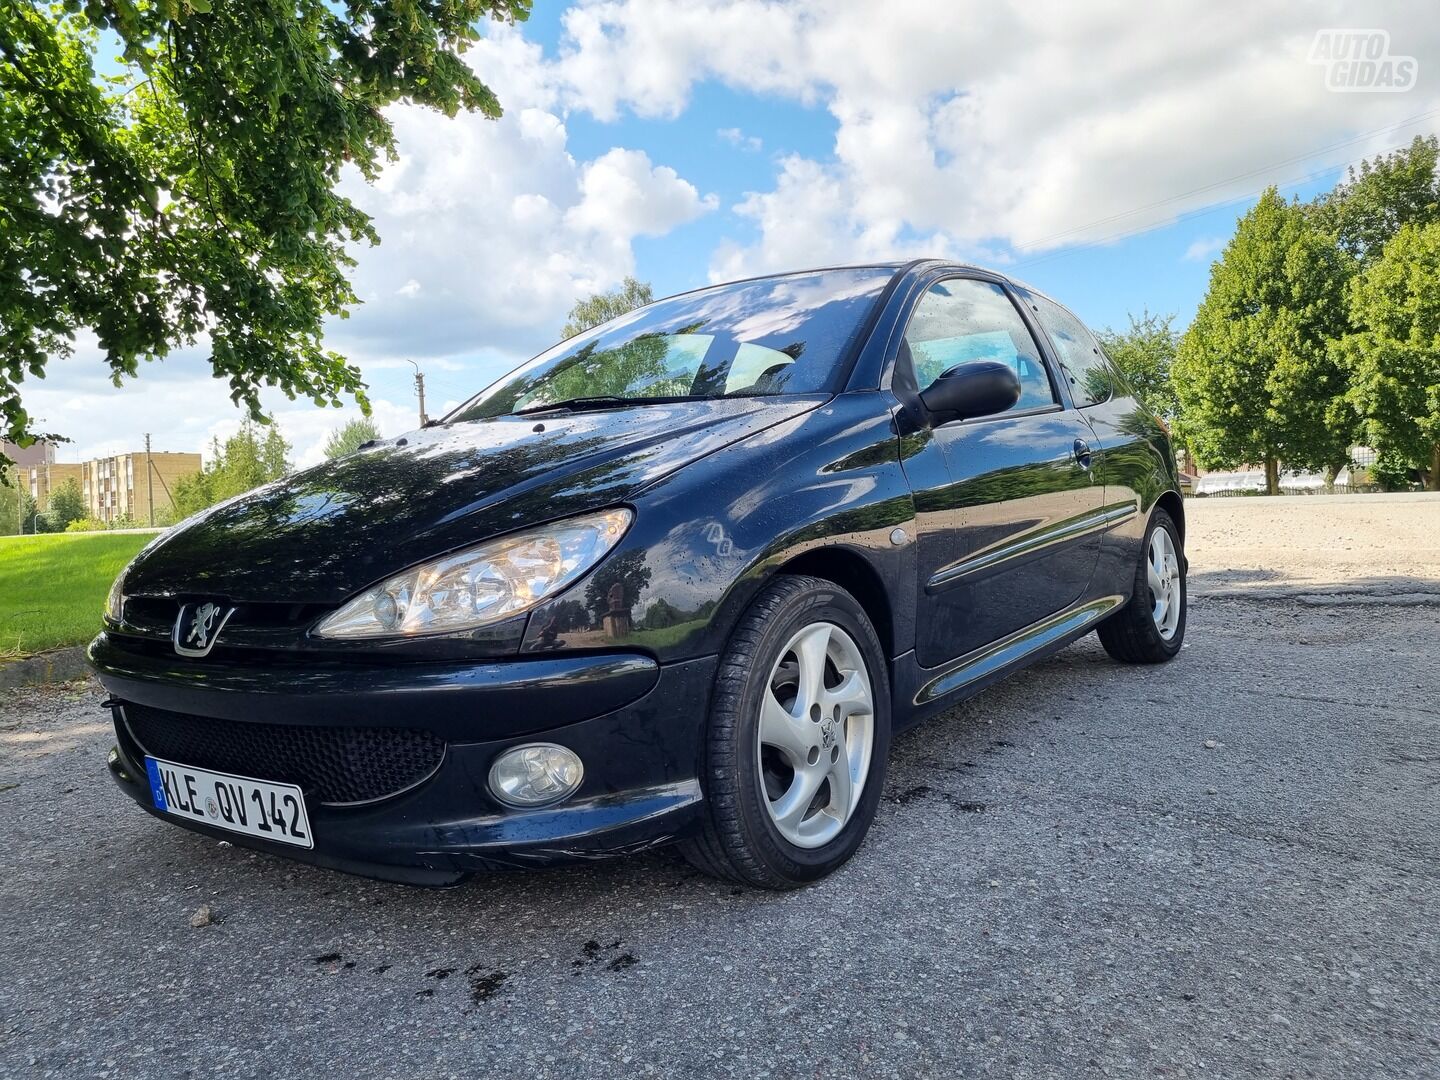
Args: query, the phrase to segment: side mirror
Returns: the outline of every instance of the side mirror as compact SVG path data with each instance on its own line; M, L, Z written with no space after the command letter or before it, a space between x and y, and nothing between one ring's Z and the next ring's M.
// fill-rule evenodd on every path
M958 365L945 371L928 387L920 393L921 400L930 412L947 420L981 417L1001 413L1011 408L1019 401L1022 391L1019 378L1012 366L998 361L980 360Z

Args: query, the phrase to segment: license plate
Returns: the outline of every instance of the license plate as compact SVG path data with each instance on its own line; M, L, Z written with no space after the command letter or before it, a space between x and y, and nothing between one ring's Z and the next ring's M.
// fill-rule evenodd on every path
M152 758L145 758L154 806L163 812L223 829L286 844L312 848L313 843L302 791L296 786L219 773Z

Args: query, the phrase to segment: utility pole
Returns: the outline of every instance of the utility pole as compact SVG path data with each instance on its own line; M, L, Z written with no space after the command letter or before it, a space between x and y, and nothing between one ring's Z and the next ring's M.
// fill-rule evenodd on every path
M424 375L417 362L407 359L406 362L410 363L415 369L414 383L418 399L419 423L422 428L428 423L425 407Z
M145 437L147 496L149 512L149 525L153 528L155 521L153 490L153 466L151 458L151 435L146 432Z

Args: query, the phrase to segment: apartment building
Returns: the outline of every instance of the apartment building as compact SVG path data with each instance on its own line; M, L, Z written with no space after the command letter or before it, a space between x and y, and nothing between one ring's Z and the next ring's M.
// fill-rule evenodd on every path
M173 506L173 489L179 479L201 472L201 456L197 453L182 453L137 451L73 464L51 463L29 468L29 488L39 510L47 509L51 492L73 477L79 482L88 516L106 523L127 517L139 525L150 523L152 504L156 514Z
M139 451L89 461L82 464L81 488L89 514L98 520L109 522L127 516L138 524L149 523L152 506L157 513L173 506L172 490L178 479L201 472L201 454Z
M55 444L40 439L28 447L24 448L5 440L0 442L0 455L14 463L24 476L24 470L31 467L55 462Z
M51 493L71 478L81 482L83 465L77 464L56 463L52 461L32 466L27 470L21 470L22 479L28 474L28 489L39 511L48 508Z

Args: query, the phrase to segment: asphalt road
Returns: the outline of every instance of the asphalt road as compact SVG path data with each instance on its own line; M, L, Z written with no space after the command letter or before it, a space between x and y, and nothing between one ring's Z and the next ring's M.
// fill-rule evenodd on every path
M1440 1077L1440 595L1412 582L1398 593L1204 594L1193 603L1188 648L1164 669L1116 666L1091 638L897 741L881 814L864 848L845 870L809 890L781 895L733 890L663 855L562 870L490 876L444 893L385 886L248 853L154 822L112 789L103 765L109 726L90 687L16 693L0 703L0 1076L551 1077L662 1075L765 1077ZM200 904L213 907L212 925L190 927Z

